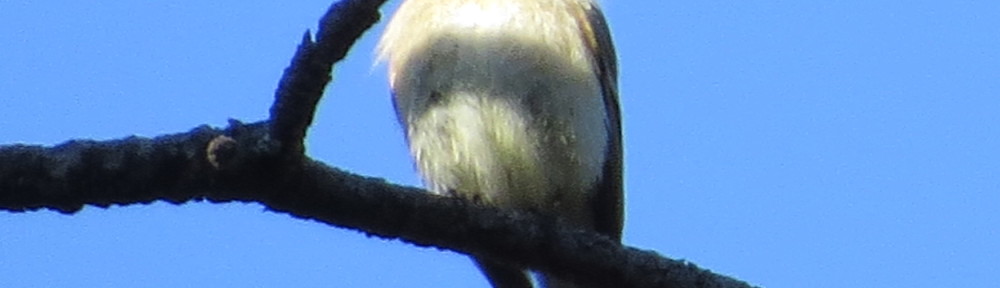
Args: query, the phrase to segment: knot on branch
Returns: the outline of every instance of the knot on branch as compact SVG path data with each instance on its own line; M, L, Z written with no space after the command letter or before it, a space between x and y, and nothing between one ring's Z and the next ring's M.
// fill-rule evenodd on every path
M206 150L207 160L213 167L219 170L226 170L231 167L232 160L235 156L237 152L237 145L236 140L225 135L219 135L210 141Z

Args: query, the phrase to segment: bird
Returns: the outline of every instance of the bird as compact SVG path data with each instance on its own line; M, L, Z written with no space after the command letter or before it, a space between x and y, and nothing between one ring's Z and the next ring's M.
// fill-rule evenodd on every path
M462 198L481 205L526 211L557 218L575 228L593 231L617 242L621 240L624 215L622 121L618 98L618 77L617 56L605 17L595 0L404 0L386 26L377 48L378 63L386 63L393 105L416 167L429 192ZM530 272L525 268L473 255L474 260L494 288L534 287ZM544 287L592 287L541 273L537 282Z

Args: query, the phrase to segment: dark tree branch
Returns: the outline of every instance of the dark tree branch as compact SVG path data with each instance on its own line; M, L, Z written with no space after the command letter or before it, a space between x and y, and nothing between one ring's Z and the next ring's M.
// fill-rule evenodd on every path
M578 230L528 214L473 205L458 199L432 195L421 189L400 186L332 168L303 156L302 142L334 62L344 57L351 44L378 19L377 7L385 0L346 0L333 5L324 17L315 43L306 36L280 83L269 121L247 124L234 121L224 130L200 127L185 133L149 138L132 137L113 141L72 141L52 147L18 145L0 146L0 209L14 212L47 209L73 214L86 205L99 206L143 204L158 200L181 203L193 200L258 202L273 210L390 239L397 239L420 246L433 246L525 266L577 281L609 287L751 287L745 283L701 269L690 263L662 258L654 252L625 247L598 234Z
M201 127L188 132L149 139L136 137L105 142L73 141L49 148L18 145L0 147L0 210L25 211L46 208L72 214L87 204L102 207L147 203L157 200L180 203L193 200L258 202L275 211L355 230L389 239L398 239L420 246L434 246L468 254L479 255L554 273L562 277L614 287L749 287L744 283L700 269L689 263L662 258L653 252L624 247L598 234L572 229L561 223L547 222L530 214L472 205L458 199L432 195L420 189L395 185L382 180L348 173L308 159L293 165L278 165L275 148L268 142L269 124L264 122L245 125L234 121L226 130ZM214 154L227 156L215 156L220 163L214 164L207 159Z
M306 32L301 43L292 59L291 65L285 70L275 95L275 101L271 108L272 128L271 132L277 142L282 145L282 150L285 155L301 155L304 151L303 141L308 127L312 122L317 104L321 97L326 86L330 80L333 63L343 59L356 40L380 19L380 15L377 10L387 0L370 0L368 1L343 1L335 2L321 19L316 42L312 41L310 34Z

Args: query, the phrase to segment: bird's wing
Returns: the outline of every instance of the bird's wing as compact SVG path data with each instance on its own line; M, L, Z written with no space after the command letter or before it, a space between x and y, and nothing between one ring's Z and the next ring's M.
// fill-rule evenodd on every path
M617 77L618 73L616 54L609 30L603 14L597 6L589 1L581 1L583 6L577 20L582 30L584 40L593 56L594 72L602 86L607 118L606 127L609 135L607 152L603 169L602 177L597 184L595 197L592 201L595 229L598 232L620 241L624 217L623 212L624 204L622 168L623 157L620 109L618 99Z

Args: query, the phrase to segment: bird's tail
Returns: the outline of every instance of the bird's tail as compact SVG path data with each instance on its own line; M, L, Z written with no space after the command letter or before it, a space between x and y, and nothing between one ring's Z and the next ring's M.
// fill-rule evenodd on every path
M493 288L534 288L529 275L526 270L517 268L512 266L481 258L474 258L477 265L490 282Z

